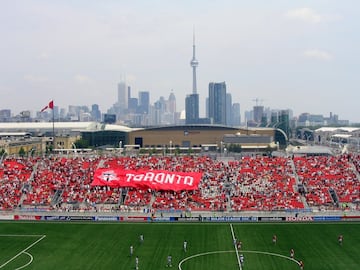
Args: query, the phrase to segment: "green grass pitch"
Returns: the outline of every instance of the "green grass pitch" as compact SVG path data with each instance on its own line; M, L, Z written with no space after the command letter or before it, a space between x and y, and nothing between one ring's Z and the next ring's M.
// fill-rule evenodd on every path
M232 223L178 223L174 224L164 223L75 223L69 222L65 223L41 222L36 223L20 222L0 222L0 269L51 270L122 269L130 270L135 268L135 257L139 256L139 269L149 270L170 269L166 266L168 254L172 255L172 269L179 269L179 263L182 270L213 270L217 269L236 270L240 269L233 243L233 233L242 243L242 249L238 252L244 255L244 264L241 270L300 269L296 263L288 258L290 249L295 249L295 260L303 260L305 265L304 269L323 270L339 269L356 270L360 269L360 223ZM344 237L343 245L339 245L337 237L341 233ZM275 246L272 242L272 234L277 234L278 241ZM187 253L183 249L183 243L185 239L188 243ZM134 255L130 257L130 245L134 246ZM144 242L140 244L139 237L140 233L144 235Z

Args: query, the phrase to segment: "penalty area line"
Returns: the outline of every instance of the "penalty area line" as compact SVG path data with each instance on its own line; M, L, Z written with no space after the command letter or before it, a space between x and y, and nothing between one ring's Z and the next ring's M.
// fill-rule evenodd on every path
M14 260L22 254L25 253L25 255L27 251L35 245L41 241L46 237L46 235L42 235L42 237L37 240L24 249L20 252L7 261L1 265L0 264L0 269L2 268Z

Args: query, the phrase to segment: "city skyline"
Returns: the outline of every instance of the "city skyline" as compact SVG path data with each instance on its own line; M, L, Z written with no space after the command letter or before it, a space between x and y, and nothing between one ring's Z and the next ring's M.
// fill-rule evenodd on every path
M99 104L100 110L104 112L117 101L117 86L124 74L134 94L143 91L150 91L152 104L161 96L168 97L172 89L176 97L178 111L185 109L185 95L192 92L192 71L188 61L192 53L194 25L196 30L196 59L202 63L196 71L201 117L205 116L205 100L210 82L225 81L233 102L240 103L242 116L255 105L254 99L262 100L262 105L276 109L292 109L295 116L305 112L328 115L332 112L338 114L340 119L348 119L352 122L360 122L357 104L360 94L358 90L359 80L356 73L359 62L359 35L356 28L360 4L356 1L349 1L341 4L337 1L302 1L301 5L288 1L261 1L257 3L238 1L186 1L177 2L161 1L112 1L99 3L95 1L66 1L52 2L39 0L21 1L4 2L0 13L3 22L0 26L0 33L3 38L0 48L1 63L0 92L0 109L10 109L16 114L24 110L38 111L51 100L58 106Z

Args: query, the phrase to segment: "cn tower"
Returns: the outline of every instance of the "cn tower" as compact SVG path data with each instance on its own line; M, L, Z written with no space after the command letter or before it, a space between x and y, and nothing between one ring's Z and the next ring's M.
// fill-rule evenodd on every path
M195 31L193 34L193 56L191 61L190 64L193 70L193 83L192 92L193 94L197 94L197 88L196 73L196 69L198 65L198 62L195 57Z

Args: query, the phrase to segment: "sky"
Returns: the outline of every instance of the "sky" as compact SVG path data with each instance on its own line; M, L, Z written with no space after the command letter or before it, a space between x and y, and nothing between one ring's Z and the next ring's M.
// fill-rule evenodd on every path
M149 91L151 102L155 102L161 95L167 99L172 90L176 97L178 111L184 109L186 95L192 93L192 70L190 63L192 56L193 34L195 31L196 57L199 62L197 70L197 85L200 98L200 116L205 116L205 99L208 95L209 82L226 82L227 92L232 94L232 101L240 103L242 116L256 104L275 109L292 109L295 116L305 112L327 116L332 113L353 123L360 123L360 88L360 0L252 0L87 0L0 0L0 109L10 109L16 114L24 110L38 111L53 98L55 106L66 108L70 105L85 105L98 104L103 113L117 101L117 85L124 77L132 89L132 96L136 98L139 91Z

